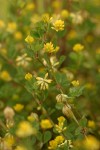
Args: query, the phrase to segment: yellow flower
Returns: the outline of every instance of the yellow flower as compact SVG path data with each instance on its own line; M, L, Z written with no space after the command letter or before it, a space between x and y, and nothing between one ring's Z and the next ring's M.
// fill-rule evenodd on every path
M3 20L0 20L0 29L5 27L5 24Z
M47 79L48 75L48 73L46 73L44 78L38 77L36 77L37 82L37 86L38 84L40 86L40 90L44 90L48 89L48 84L52 82L52 80L51 79Z
M75 30L71 30L68 34L67 36L69 40L73 39L77 37L77 32Z
M32 44L34 42L34 38L32 36L28 35L25 40L28 44Z
M49 149L55 150L58 146L59 145L63 143L64 141L64 137L62 136L57 136L55 139L50 141L49 144L48 150Z
M32 78L32 74L31 73L27 73L25 76L26 81L27 80L31 80Z
M61 11L61 16L64 20L65 19L69 16L69 12L68 11L64 9L64 10Z
M29 10L34 10L35 6L34 3L30 3L26 5L26 9Z
M24 107L24 105L20 104L16 104L14 107L15 111L20 112Z
M74 45L73 50L73 51L78 52L82 51L84 48L84 46L82 44L78 43Z
M22 39L22 33L18 31L17 32L16 31L14 35L15 39L20 40Z
M38 121L38 115L36 113L32 113L26 118L31 122Z
M28 121L23 121L19 123L18 128L16 131L16 135L19 137L23 137L21 138L31 136L32 134L36 134L36 131L31 125Z
M95 122L91 120L89 120L88 123L88 127L93 128L95 128Z
M11 81L11 77L9 73L7 73L9 72L5 70L0 73L0 78L5 81Z
M17 150L28 150L24 147L22 146L18 146L14 149Z
M100 144L98 140L94 137L92 136L88 136L87 139L86 138L83 142L83 144L85 148L85 150L99 150L100 146Z
M44 45L44 51L49 53L56 52L60 49L59 48L58 45L55 49L54 47L52 43L53 42L49 42L45 44Z
M15 32L17 28L17 26L15 22L9 22L7 27L7 31L11 33Z
M55 128L58 133L60 133L64 131L65 129L66 131L66 127L64 127L65 118L62 116L58 117L57 121L58 119L58 124L55 125Z
M42 121L41 119L40 125L42 129L48 129L53 127L51 121L47 119L43 119Z
M72 85L76 87L79 86L79 81L78 80L74 80L70 83L72 83Z
M15 142L15 140L13 136L9 134L4 137L5 145L10 148L11 147L12 147Z
M64 30L64 25L65 27L64 22L65 21L63 21L59 19L60 20L56 20L53 24L52 30L53 29L57 31L57 32L60 31Z
M42 20L46 23L47 23L51 22L52 18L53 17L50 17L48 13L46 13L42 15Z

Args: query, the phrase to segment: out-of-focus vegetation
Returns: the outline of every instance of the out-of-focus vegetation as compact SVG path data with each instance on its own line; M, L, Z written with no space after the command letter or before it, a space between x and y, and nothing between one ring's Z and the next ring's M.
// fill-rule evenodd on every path
M100 150L100 1L98 0L19 0L0 0L0 150L45 150L49 149L54 150Z

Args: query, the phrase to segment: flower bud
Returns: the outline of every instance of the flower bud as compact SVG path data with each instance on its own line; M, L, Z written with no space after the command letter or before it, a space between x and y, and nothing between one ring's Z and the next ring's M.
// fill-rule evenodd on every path
M68 105L64 105L64 107L62 109L63 114L68 117L72 117L73 115L73 113L71 109L71 106L67 104Z
M66 101L68 97L67 95L63 94L58 94L56 97L56 99L58 103L62 102L66 102Z
M15 114L13 109L11 107L7 106L4 110L4 115L7 120L12 120Z

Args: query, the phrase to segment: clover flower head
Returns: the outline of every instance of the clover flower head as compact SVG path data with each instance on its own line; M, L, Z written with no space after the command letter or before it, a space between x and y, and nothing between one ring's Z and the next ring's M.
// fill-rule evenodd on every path
M46 73L44 78L38 77L36 77L37 82L38 83L36 84L40 86L40 90L44 90L48 89L48 84L49 84L53 81L51 79L47 79L48 75L48 73Z
M64 25L65 27L64 22L65 21L63 21L59 19L60 20L56 20L53 24L53 25L52 29L56 30L58 32L59 31L63 31L64 29Z
M56 52L60 49L59 48L57 45L55 49L54 46L52 42L47 42L49 43L44 44L44 51L48 53L51 53Z
M26 81L27 80L31 80L32 78L32 74L31 73L27 73L25 76Z
M42 129L49 129L53 127L53 126L50 120L48 119L44 119L42 120L41 120L40 124Z
M74 45L73 50L73 51L78 52L82 51L84 48L84 46L82 44L78 43Z
M32 44L34 42L34 38L30 35L29 35L25 38L25 42L29 44Z

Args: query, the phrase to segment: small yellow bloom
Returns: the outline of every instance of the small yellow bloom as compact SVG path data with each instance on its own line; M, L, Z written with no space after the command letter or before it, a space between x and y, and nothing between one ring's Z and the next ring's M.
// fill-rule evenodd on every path
M89 120L88 123L88 127L93 128L95 128L95 122L91 120Z
M19 123L18 128L16 131L16 135L19 137L23 137L21 138L31 136L32 134L36 134L36 131L31 125L28 121L23 121Z
M5 26L5 24L3 20L0 20L0 29L4 28Z
M64 20L65 19L68 18L69 14L69 12L68 11L64 9L63 11L62 9L61 16Z
M31 122L38 121L38 115L36 113L32 113L26 118Z
M48 13L46 13L42 15L42 20L46 23L47 23L51 22L52 18L53 17L50 17Z
M11 77L9 73L7 73L9 72L5 70L0 73L0 78L5 81L11 81Z
M14 107L15 111L20 112L24 107L24 105L20 104L16 104Z
M35 6L35 4L34 3L30 3L26 5L26 9L29 10L34 10Z
M68 34L67 36L68 40L69 40L73 39L77 37L77 32L75 30L71 30Z
M56 52L60 49L59 48L58 45L55 49L54 47L52 43L53 42L49 42L45 44L44 45L44 51L49 53Z
M49 143L49 145L48 149L55 150L58 146L59 145L63 143L65 139L64 138L63 136L57 136L53 141L52 139Z
M9 22L7 27L7 31L11 33L15 32L17 28L17 24L14 22Z
M78 43L74 45L73 50L73 51L78 52L82 51L84 48L84 46L82 44Z
M28 35L25 40L28 44L32 44L34 42L34 38L32 36Z
M59 116L61 117L57 117L59 118L57 119L60 123L65 121L65 118L63 116Z
M76 87L79 86L79 81L78 80L74 80L70 83L72 83L72 85Z
M47 119L43 119L42 121L41 119L40 125L42 129L48 129L53 127L51 121Z
M11 147L12 147L15 142L15 140L13 136L9 134L4 137L5 145L10 148Z
M57 31L57 32L60 31L64 30L64 25L65 27L64 22L65 21L63 21L59 19L60 20L56 20L53 24L52 30L53 29Z
M25 76L26 81L27 80L31 80L32 78L32 74L31 73L27 73Z
M14 35L15 39L20 40L22 39L22 33L18 31L17 32L16 31Z
M88 136L87 139L86 138L83 142L83 144L85 148L85 150L99 150L100 146L100 144L98 140L93 136Z
M58 124L55 125L55 128L58 133L62 133L65 129L66 131L66 127L64 127L65 118L62 116L58 117L57 121L58 119Z

